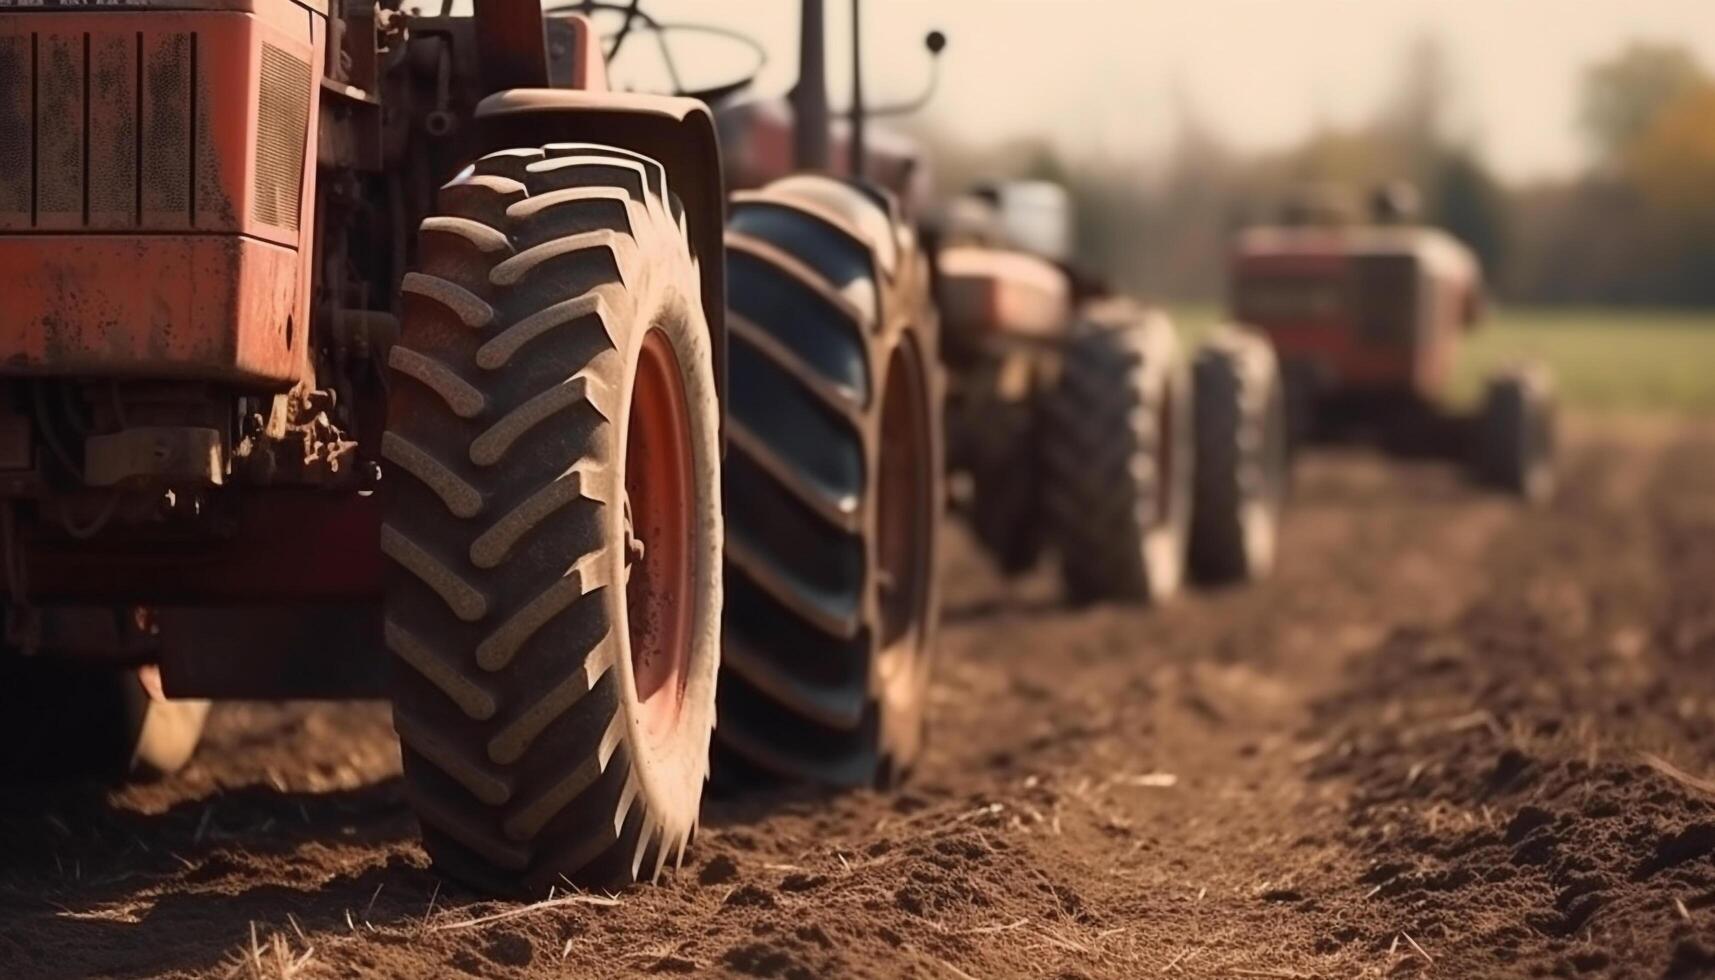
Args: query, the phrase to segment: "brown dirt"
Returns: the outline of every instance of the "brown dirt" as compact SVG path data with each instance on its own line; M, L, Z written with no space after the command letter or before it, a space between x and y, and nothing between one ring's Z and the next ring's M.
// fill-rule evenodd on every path
M177 780L123 791L12 792L0 807L0 972L7 976L162 975L606 975L698 973L770 977L994 977L1715 976L1715 785L1698 780L1715 769L1715 425L1624 422L1582 425L1573 438L1563 496L1535 514L1466 488L1451 471L1338 454L1309 461L1286 533L1286 564L1271 587L1191 597L1161 611L1061 610L1046 575L1008 588L950 531L949 608L932 746L914 781L901 793L715 801L684 869L606 904L584 896L537 908L486 902L429 874L400 795L384 710L322 706L221 708L200 758Z

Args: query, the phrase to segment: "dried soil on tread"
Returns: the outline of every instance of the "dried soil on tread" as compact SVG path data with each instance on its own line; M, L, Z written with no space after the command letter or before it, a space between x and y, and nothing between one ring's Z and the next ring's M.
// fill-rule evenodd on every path
M0 805L0 972L7 976L165 975L568 975L1220 977L1715 976L1715 785L1715 659L1715 425L1605 421L1575 427L1561 499L1537 513L1467 488L1452 471L1341 453L1309 459L1288 519L1280 575L1269 587L1192 595L1161 611L1061 609L1047 574L1007 587L988 571L958 530L949 531L948 611L930 752L905 792L713 801L686 867L611 904L581 898L536 909L484 901L429 874L400 793L385 711L369 706L222 706L199 759L178 779L114 793L88 789L10 790Z

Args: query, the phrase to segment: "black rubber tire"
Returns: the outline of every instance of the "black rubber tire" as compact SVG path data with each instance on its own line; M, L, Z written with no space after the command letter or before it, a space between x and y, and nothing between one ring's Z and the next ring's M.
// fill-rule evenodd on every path
M1489 379L1477 424L1475 471L1479 481L1518 496L1530 503L1542 503L1552 496L1555 484L1556 404L1552 375L1541 365L1528 365L1499 373Z
M714 766L717 781L730 787L802 780L835 787L882 785L902 776L920 752L938 607L935 570L942 499L942 410L934 315L929 303L928 272L909 226L890 210L891 200L870 188L823 177L800 175L734 198L728 229L730 409L727 468L727 617ZM921 411L912 436L883 439L885 409L913 405ZM895 476L910 484L903 511L882 504ZM903 515L904 525L884 521L884 511ZM891 561L903 580L887 582Z
M1271 571L1275 560L1280 518L1289 485L1289 438L1286 393L1273 347L1266 337L1234 326L1218 330L1200 346L1192 366L1196 453L1189 564L1193 579L1212 584L1261 580Z
M146 684L139 671L51 657L0 654L0 783L63 779L144 780L167 776L185 767L194 753L210 705L205 701L163 699L157 685Z
M1033 353L1019 352L988 357L974 366L961 385L965 389L955 422L953 405L948 406L949 441L960 439L960 459L949 463L954 470L963 470L971 482L964 508L973 536L1004 574L1017 577L1036 567L1046 546L1041 510L1039 472L1037 462L1040 401L1043 389Z
M1176 594L1184 577L1191 506L1193 452L1190 380L1174 329L1164 314L1127 311L1107 314L1081 328L1068 343L1059 384L1046 399L1043 420L1044 512L1049 538L1058 553L1068 597L1075 603L1102 601L1161 602Z
M719 418L707 325L681 213L658 163L626 151L583 143L492 153L439 191L437 213L421 226L417 270L403 280L401 339L388 356L393 375L382 455L389 464L381 548L392 559L385 592L386 642L393 654L392 703L403 754L405 785L436 867L468 884L506 894L539 894L566 881L608 889L657 875L668 857L678 860L695 828L704 784L719 656L720 578ZM670 345L684 392L695 494L689 543L691 628L680 712L667 733L646 734L634 673L628 599L626 477L628 424L645 336L658 329Z

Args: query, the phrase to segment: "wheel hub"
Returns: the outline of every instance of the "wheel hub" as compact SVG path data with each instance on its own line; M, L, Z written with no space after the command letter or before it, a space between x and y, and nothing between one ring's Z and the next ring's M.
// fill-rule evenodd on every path
M672 731L683 705L692 637L692 541L696 490L691 450L689 416L680 367L665 333L651 328L640 351L626 435L623 540L631 674L646 733L658 737Z

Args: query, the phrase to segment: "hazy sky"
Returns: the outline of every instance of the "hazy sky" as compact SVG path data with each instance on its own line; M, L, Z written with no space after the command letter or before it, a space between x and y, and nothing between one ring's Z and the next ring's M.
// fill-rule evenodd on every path
M1172 138L1185 103L1230 144L1247 149L1281 147L1322 122L1339 124L1364 119L1387 96L1413 39L1430 34L1444 43L1456 91L1454 123L1509 178L1565 173L1582 164L1585 150L1576 126L1577 86L1582 68L1634 39L1675 41L1692 47L1715 68L1715 0L865 0L868 88L873 99L916 93L926 70L919 38L933 26L950 35L940 92L924 119L970 141L1041 133L1071 150L1127 156L1157 152ZM774 54L760 88L781 91L794 75L798 0L644 0L659 19L712 21L756 34ZM722 55L717 41L684 43L685 75L711 80L742 58ZM615 75L648 86L660 78L640 49ZM830 0L831 43L844 54L847 3Z

